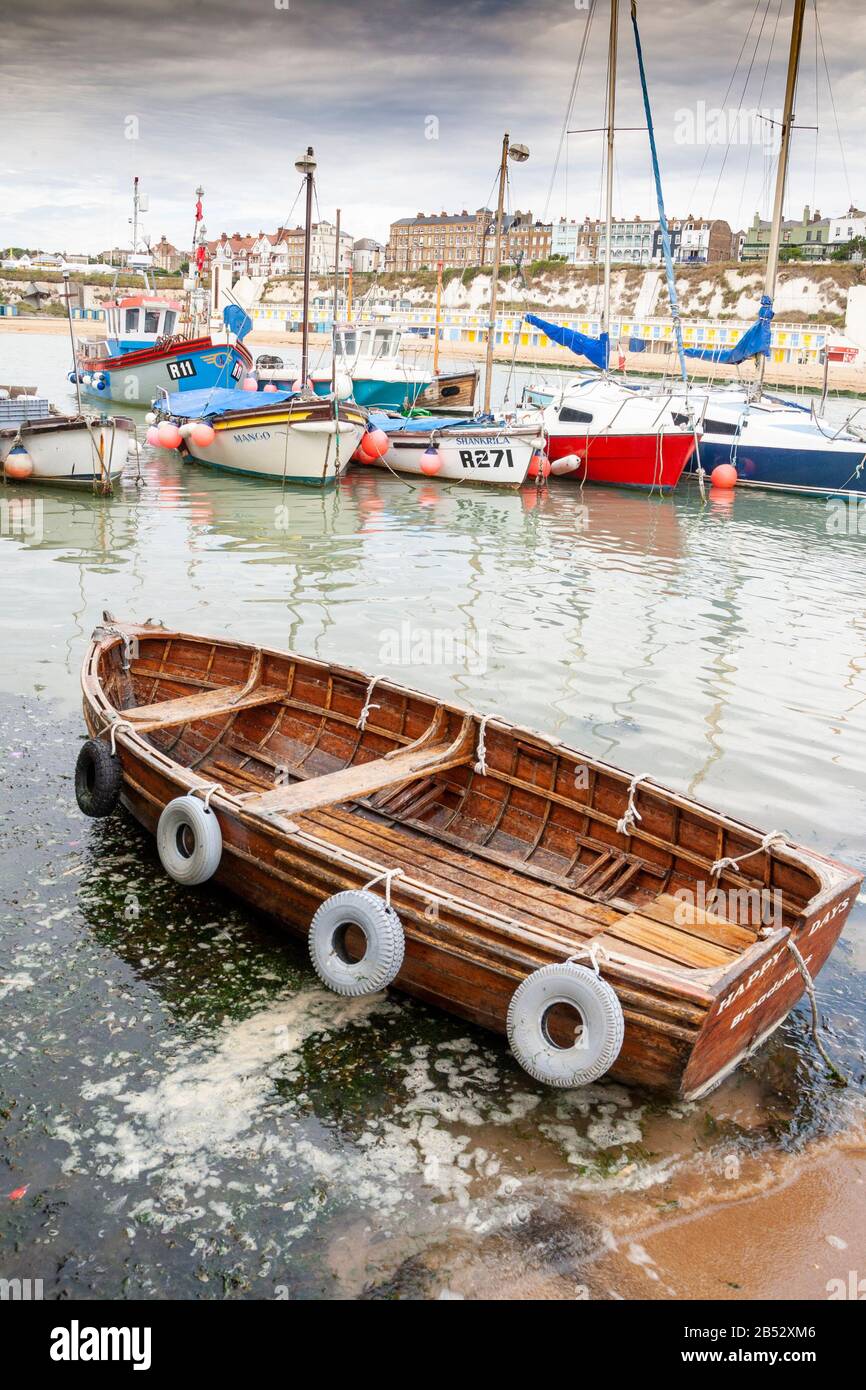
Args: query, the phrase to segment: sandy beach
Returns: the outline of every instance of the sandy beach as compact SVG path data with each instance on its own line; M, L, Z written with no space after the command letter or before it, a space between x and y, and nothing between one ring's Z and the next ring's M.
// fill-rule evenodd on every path
M812 367L770 363L767 367L765 381L767 386L821 391L823 384L823 371ZM497 347L494 354L496 362L579 370L586 365L566 350L554 347L515 357L513 349ZM0 332L11 331L27 334L68 334L68 325L64 319L45 316L0 318ZM626 353L624 373L633 375L678 376L676 360L670 356L659 357L651 353ZM866 394L866 366L832 363L830 369L830 391L854 394ZM246 341L253 351L269 346L301 347L301 334L262 329L253 331ZM736 368L715 364L711 369L692 374L692 380L715 382L753 378L754 372L750 365L739 373ZM483 357L476 345L462 345L448 342L442 349L443 361L482 363ZM74 323L75 335L97 340L105 332L100 322L81 320ZM404 342L406 354L427 360L432 356L432 343L425 339L414 348ZM326 335L312 335L311 351L328 355ZM613 370L620 371L618 361L613 361Z

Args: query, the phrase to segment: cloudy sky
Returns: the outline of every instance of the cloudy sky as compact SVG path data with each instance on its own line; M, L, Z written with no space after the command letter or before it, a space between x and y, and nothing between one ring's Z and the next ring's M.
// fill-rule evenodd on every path
M12 244L71 251L128 245L131 179L137 173L151 200L145 231L184 247L190 243L195 185L203 184L208 233L270 230L288 216L299 187L293 161L311 143L319 161L318 198L322 217L341 205L344 225L353 235L386 239L390 220L420 211L473 209L490 200L503 131L530 146L531 161L512 168L510 204L546 216L582 217L600 211L600 136L568 136L555 179L552 173L591 0L137 0L30 0L23 6L0 0L0 247ZM767 122L737 123L737 108L776 111L781 104L793 0L641 0L638 6L670 213L718 215L741 227L768 207L772 154L766 148ZM866 39L859 0L818 0L820 31L833 88L828 87L812 1L808 0L801 78L788 210L799 215L805 202L833 215L866 200L866 144L864 130ZM609 5L595 0L586 57L569 125L575 130L602 124ZM616 158L617 211L629 216L654 212L645 132L623 130ZM621 0L618 123L627 128L642 123L629 7Z

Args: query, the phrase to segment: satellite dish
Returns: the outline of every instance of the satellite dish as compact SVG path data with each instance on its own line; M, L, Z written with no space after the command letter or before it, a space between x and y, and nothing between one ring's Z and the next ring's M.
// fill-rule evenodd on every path
M509 146L509 157L516 162L526 162L529 158L529 150L526 145L518 143L511 143Z

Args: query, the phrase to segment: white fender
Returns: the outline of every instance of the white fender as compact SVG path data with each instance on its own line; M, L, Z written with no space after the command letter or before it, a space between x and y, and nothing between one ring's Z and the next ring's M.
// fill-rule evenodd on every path
M582 1086L598 1079L610 1069L620 1052L624 1035L623 1009L613 988L592 970L572 963L562 963L541 968L528 975L512 996L507 1015L507 1035L513 1054L524 1069L537 1080L561 1088ZM558 1004L570 1006L579 1017L579 1027L573 1045L563 1047L554 1042L548 1031L547 1022L552 1009Z

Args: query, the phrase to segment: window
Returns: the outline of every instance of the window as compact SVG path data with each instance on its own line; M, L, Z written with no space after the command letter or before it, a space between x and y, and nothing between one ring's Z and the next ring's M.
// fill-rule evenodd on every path
M167 310L165 314L164 327L164 331L166 335L172 334L174 330L177 317L176 311Z
M127 309L125 312L125 331L130 332L134 332L138 331L139 317L139 313L138 309Z
M566 406L561 408L558 418L560 422L573 423L583 423L588 424L592 423L593 417L591 414L575 409Z

